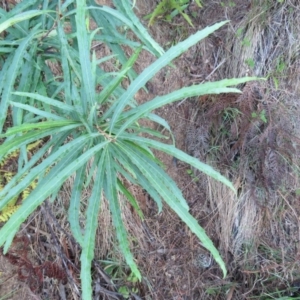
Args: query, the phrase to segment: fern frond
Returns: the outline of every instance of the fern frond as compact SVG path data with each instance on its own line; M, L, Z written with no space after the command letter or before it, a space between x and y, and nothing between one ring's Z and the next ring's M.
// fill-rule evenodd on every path
M2 160L0 162L0 168L2 168L10 163L9 162L9 161L17 159L19 155L20 151L21 150L17 149L12 152L4 156Z
M26 147L27 151L31 151L37 148L43 141L41 140L37 140L37 141L30 144Z
M0 212L0 222L6 222L17 209L18 209L19 205L15 205L20 197L22 201L30 195L31 191L35 189L39 180L34 179L28 187L24 189L22 193L11 199L8 203ZM17 161L20 152L19 148L4 157L0 163L0 168L2 168L0 178L0 192L4 188L6 184L10 182L13 178L17 172L8 171L6 167L9 167L12 163L12 161ZM28 153L36 149L44 141L39 140L30 144L26 147ZM24 174L25 177L28 174ZM49 170L46 171L49 172Z
M23 190L21 198L22 198L22 201L27 198L30 194L32 190L31 187L32 186L28 186L27 188Z
M15 174L14 172L5 172L3 176L8 184L9 181L10 182Z
M9 220L8 219L12 216L12 214L16 212L20 206L21 205L15 205L17 206L12 205L8 205L1 211L0 212L0 220L1 222L5 222Z
M190 1L186 0L162 0L156 7L153 12L145 17L145 19L149 19L150 18L148 26L152 26L157 18L170 13L174 10L176 9L182 14L181 9L182 11L181 6L186 4ZM189 20L189 17L185 14L184 18L187 20L187 17Z
M20 149L17 149L12 152L4 156L0 162L0 168L2 168L5 166L10 165L10 162L13 160L17 160L19 156L20 152ZM41 140L37 140L37 141L30 144L26 146L27 152L29 152L36 149L39 145L40 146L43 141Z

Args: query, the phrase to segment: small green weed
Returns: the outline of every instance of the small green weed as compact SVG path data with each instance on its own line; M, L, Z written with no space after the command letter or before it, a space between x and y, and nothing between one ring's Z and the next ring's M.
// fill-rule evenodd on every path
M243 33L244 29L245 28L238 28L236 32L236 36L239 37L241 37Z
M230 122L235 121L238 115L242 114L239 109L235 108L229 107L225 109L223 113L223 118L224 122Z
M138 283L139 279L135 274L131 272L128 276L126 273L126 268L128 272L128 270L125 266L116 261L104 260L100 261L100 262L103 267L105 271L111 278L113 282L118 284L118 281L121 282L119 289L118 287L118 292L126 299L130 298L131 293L138 293L138 288L134 285ZM127 283L126 285L124 284Z
M272 78L275 88L276 89L280 88L279 87L279 80L284 77L284 74L287 69L287 65L282 57L281 57L277 59L275 70L268 76Z
M236 286L238 284L232 283L233 284L228 283L224 285L212 286L214 287L208 287L205 291L205 293L211 297L215 297L216 299L221 295L228 294L230 290Z
M249 38L244 38L241 43L243 47L244 46L249 47L251 44L251 42Z
M236 3L234 1L230 0L227 2L223 2L223 1L220 3L222 7L227 7L232 8L236 6Z
M245 63L252 69L254 69L255 65L255 61L251 58L249 58L245 60Z
M178 13L181 14L188 23L190 26L194 27L192 22L190 18L187 14L183 12L188 6L190 1L188 0L162 0L156 7L152 13L146 16L145 17L146 20L149 19L149 26L153 25L157 18L163 18L167 21L170 22ZM195 0L196 4L200 7L202 7L202 6L199 0Z
M199 179L194 173L191 169L189 169L185 172L192 178L193 182L195 182L199 181Z
M266 112L267 111L263 110L258 114L257 112L252 112L251 114L252 118L258 118L265 123L269 122L268 121L266 116Z

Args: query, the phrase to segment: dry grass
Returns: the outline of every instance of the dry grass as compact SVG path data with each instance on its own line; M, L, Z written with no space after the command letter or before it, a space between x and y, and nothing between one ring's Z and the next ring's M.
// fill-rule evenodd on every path
M276 298L287 295L299 278L299 222L298 217L300 212L299 199L296 192L299 188L299 118L294 109L299 106L299 76L292 76L292 72L299 69L299 47L296 42L299 38L300 30L299 16L300 12L296 1L289 1L283 4L267 1L254 1L250 9L239 19L235 19L227 29L226 40L216 36L222 49L216 49L212 61L216 67L225 57L226 61L218 71L220 78L238 77L247 75L270 76L262 87L254 83L243 88L243 95L238 97L231 95L203 99L200 103L200 119L202 139L206 143L202 150L197 152L199 158L213 164L233 181L238 191L237 196L231 194L221 185L208 179L206 195L209 197L211 208L217 215L208 230L212 236L218 235L219 249L227 260L233 289L232 299L247 299L258 295L262 299L268 295ZM211 283L207 282L205 287L210 290ZM222 293L217 296L223 299L226 295ZM207 41L200 46L205 50ZM240 11L237 3L236 10Z

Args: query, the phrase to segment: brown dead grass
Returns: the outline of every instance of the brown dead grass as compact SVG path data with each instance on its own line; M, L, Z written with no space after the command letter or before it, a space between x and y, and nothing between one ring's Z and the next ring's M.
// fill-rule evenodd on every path
M256 83L243 87L243 95L239 97L232 95L205 98L200 101L198 131L194 128L194 133L203 136L196 139L204 141L200 150L192 146L193 154L218 168L233 181L238 191L238 195L228 195L228 190L218 183L209 179L206 192L212 210L216 212L215 220L208 229L210 236L218 236L220 250L226 260L231 278L231 285L222 291L222 284L214 290L216 299L225 299L225 292L231 286L231 299L247 299L254 296L265 297L272 294L275 298L288 295L299 275L299 229L298 218L300 211L298 197L295 193L299 186L299 120L294 108L299 106L299 77L291 76L291 70L299 69L299 50L294 41L298 39L300 26L295 17L300 14L295 1L284 4L263 1L255 1L243 17L234 20L222 37L218 35L217 40L222 50L216 48L212 60L216 66L225 59L226 61L219 70L219 78L239 77L247 75L270 76L261 89ZM204 10L204 14L214 9L216 2ZM211 283L206 280L205 287L207 291L211 290ZM279 72L279 57L285 68ZM204 52L209 41L206 41L201 46ZM253 61L253 66L248 65L250 57ZM267 123L260 117L264 113ZM241 11L237 3L236 11ZM278 86L274 85L278 79Z
M198 173L199 181L197 186L186 173L186 165L174 168L170 158L157 154L167 164L167 170L183 190L191 206L191 211L217 245L228 266L229 278L222 280L219 271L213 263L206 269L195 270L195 257L201 246L191 237L186 229L167 207L158 219L152 217L147 220L154 240L159 240L159 244L168 249L168 245L178 245L175 250L184 252L176 255L167 250L162 257L158 255L146 262L139 260L149 278L153 278L154 291L150 295L156 299L213 299L247 299L253 296L273 295L277 297L288 295L297 282L299 270L298 260L299 254L298 248L299 234L298 226L299 204L295 192L299 186L299 140L299 121L295 115L295 109L299 104L298 77L291 77L292 70L299 70L298 46L294 41L298 40L299 24L293 21L299 13L296 3L291 1L287 4L255 2L247 6L244 1L235 1L236 7L221 7L219 0L205 6L200 14L198 27L202 27L227 18L232 20L231 24L217 32L182 56L176 63L177 71L165 69L152 80L155 94L166 93L181 86L204 80L210 80L249 75L266 76L272 74L265 84L252 84L242 87L243 95L239 97L232 95L200 98L198 107L187 101L181 105L174 104L157 111L161 116L167 119L176 136L179 148L189 150L190 145L183 145L192 130L196 141L191 154L213 165L233 181L238 191L237 196L218 183ZM167 30L167 25L162 21L155 25L162 29L152 32L157 40L174 38ZM285 67L283 71L278 71L278 57L282 57ZM249 63L252 57L254 67ZM201 273L201 279L195 275ZM289 10L294 4L294 11ZM156 263L153 271L152 262ZM282 291L276 294L277 288ZM274 85L278 79L278 87Z

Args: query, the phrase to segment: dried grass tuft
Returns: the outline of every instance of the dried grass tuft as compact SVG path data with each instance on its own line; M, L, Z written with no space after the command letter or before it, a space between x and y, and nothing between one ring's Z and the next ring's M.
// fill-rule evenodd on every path
M298 42L300 33L300 13L298 1L287 1L283 3L271 1L254 1L249 9L243 11L244 15L239 14L223 33L225 38L220 34L212 37L210 41L203 42L199 49L207 49L208 43L217 42L220 47L216 48L210 62L216 68L225 57L226 61L218 70L220 78L238 77L251 75L268 77L267 82L258 84L254 82L241 87L244 93L240 96L226 95L201 99L195 126L191 126L190 130L195 135L194 144L187 140L189 152L200 159L212 164L230 178L235 184L238 194L234 195L220 184L200 174L196 174L207 181L206 194L209 199L210 207L216 216L207 229L211 236L218 235L219 249L227 260L227 264L232 278L233 294L238 298L259 295L275 292L278 285L276 298L285 295L299 276L299 221L297 217L300 213L299 198L299 154L300 118L297 112L300 103L299 76L295 76L299 70L300 55ZM265 278L265 284L256 280L257 276ZM200 145L200 134L206 142ZM212 285L206 281L206 289L210 289ZM215 1L206 11L217 5ZM224 10L231 15L232 9ZM237 6L242 4L238 1Z

